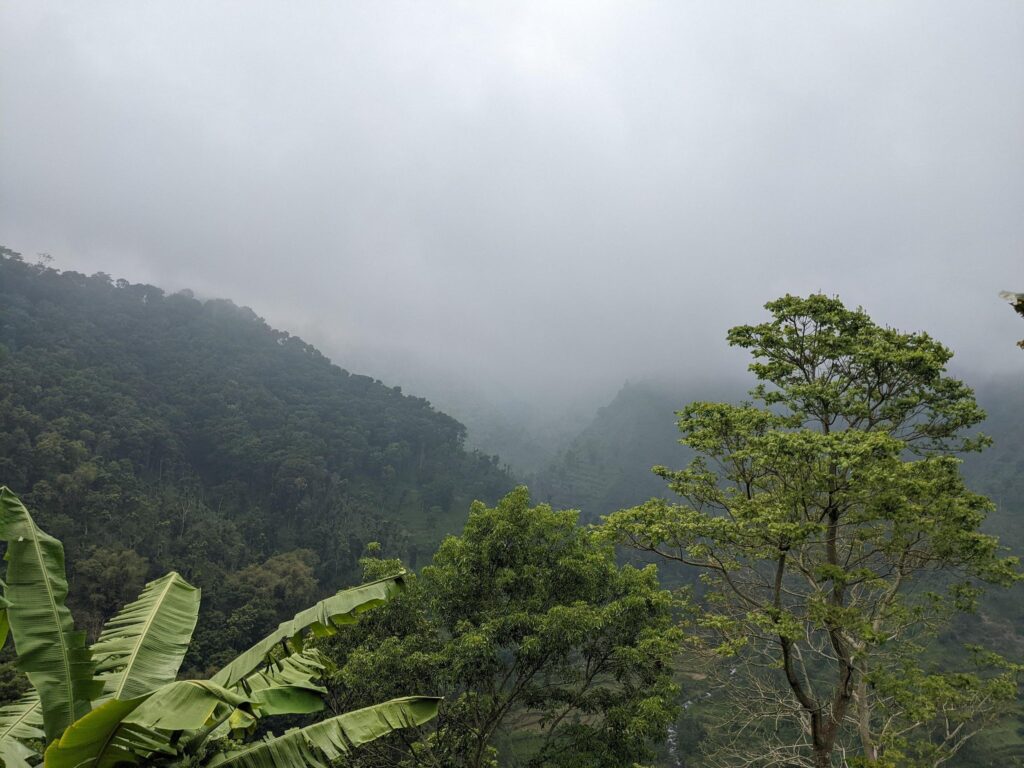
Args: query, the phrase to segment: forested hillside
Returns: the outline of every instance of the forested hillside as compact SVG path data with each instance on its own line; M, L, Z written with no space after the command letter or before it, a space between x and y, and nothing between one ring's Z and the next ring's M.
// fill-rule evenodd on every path
M986 523L986 530L999 536L1001 542L1014 554L1024 557L1024 443L1024 382L1008 378L984 383L978 387L978 400L989 416L983 426L984 431L993 438L993 446L984 451L964 458L964 475L973 488L989 497L994 502L994 509ZM998 641L1005 651L1024 656L1024 584L1019 583L1009 591L996 591L989 595L984 614L984 622L968 629L981 630L989 642Z
M598 411L589 425L535 477L534 486L539 497L555 506L578 506L587 520L595 520L599 516L664 492L664 483L649 470L656 464L684 462L692 455L678 441L674 412L679 406L678 397L668 390L649 384L631 384L627 383L610 403Z
M978 401L989 416L983 426L984 431L993 438L993 446L981 453L965 457L964 472L978 490L991 497L996 505L996 510L990 519L990 524L1007 545L1024 552L1024 530L1021 526L1021 516L1024 512L1024 381L1013 376L980 384L977 389Z
M668 494L664 481L651 472L653 465L682 466L692 458L692 451L679 443L676 412L693 400L740 402L748 397L740 383L727 384L711 391L708 387L643 382L626 385L608 405L598 410L589 425L532 480L537 497L556 505L579 507L587 519L594 519L652 496ZM1024 530L1018 523L1024 511L1024 382L1007 377L983 381L976 385L977 400L988 416L980 429L993 438L993 445L981 452L964 455L964 473L972 487L992 498L997 508L986 525L1015 551L1024 551Z
M145 580L173 568L201 587L212 586L189 663L207 666L250 639L252 627L272 624L318 594L358 580L357 561L370 541L413 566L429 558L443 534L460 529L473 498L493 501L513 485L494 458L464 449L464 427L423 400L340 368L299 338L269 327L256 313L225 300L199 301L187 292L167 295L157 287L28 264L6 249L0 259L0 482L14 489L36 513L41 525L67 544L75 615L92 632L119 606L134 597Z
M497 457L465 449L466 428L421 399L340 369L312 347L231 303L28 263L8 250L0 257L0 480L25 500L42 527L65 541L74 624L95 639L102 625L154 578L206 588L193 641L179 648L185 676L209 675L294 611L345 585L395 575L405 592L358 626L313 643L325 708L336 716L413 692L443 697L437 722L420 731L387 735L345 764L355 766L466 765L624 766L658 757L658 765L731 766L744 754L756 765L766 745L781 752L763 765L834 765L829 751L883 747L893 759L880 765L932 767L937 756L960 768L1020 764L1024 717L1016 695L1024 650L1024 589L1004 555L1024 548L1018 520L1024 508L1024 392L1016 380L981 382L974 405L974 392L945 376L946 349L936 344L925 350L916 398L934 411L935 439L956 441L914 464L898 431L859 429L860 403L843 403L848 427L834 436L775 413L766 391L747 396L739 378L685 386L628 383L579 435L531 480L534 495L514 484ZM800 722L817 722L786 703L791 678L771 674L781 599L737 602L735 613L713 615L730 595L713 579L698 580L705 546L741 547L711 570L753 564L745 582L781 593L783 581L759 579L761 550L747 551L747 542L783 534L781 568L794 541L809 559L833 551L771 518L795 492L799 511L830 497L832 440L865 467L840 489L851 496L839 508L875 515L876 555L901 542L930 541L926 526L940 523L938 546L919 563L921 583L940 590L919 605L919 589L882 617L892 628L857 636L868 624L839 613L842 629L877 660L879 671L847 703L869 714L856 735L843 714L832 731L804 745ZM863 333L906 350L919 339L880 327L826 296L786 297L768 306L821 322L827 338L835 316L861 330L841 335L851 359L862 354ZM740 444L759 463L756 494L729 491L719 476L683 468L696 456L720 457ZM950 603L939 610L946 577L927 573L932 556L982 565L965 576L995 586L974 612L967 610L972 584L948 588ZM848 662L808 644L798 702L831 690L830 668ZM817 632L818 579L812 575L809 603L794 589L788 614L801 631L786 630L781 646ZM876 604L838 564L824 561L806 572L825 573L851 595L851 611ZM0 670L0 700L9 701L26 686L7 649ZM8 491L3 536L20 543L27 513ZM744 514L723 516L676 505L680 498L746 504ZM994 447L966 456L962 485L957 460L944 455L970 446L978 428L994 437ZM756 333L789 351L771 325L737 327L730 336L746 343ZM984 656L977 673L964 666L965 646L976 643L1006 657ZM802 388L782 379L789 406L808 410ZM908 536L881 534L895 509ZM966 745L952 741L961 725L984 730ZM887 731L890 721L920 732L911 741ZM900 402L895 417L914 424L914 406ZM733 716L751 735L732 744ZM1000 536L1002 547L974 534L977 526ZM743 535L719 535L724 526L744 525ZM776 606L752 620L749 605ZM891 573L883 561L871 590ZM752 366L762 380L777 369ZM803 474L802 483L768 481ZM896 600L899 582L880 599ZM756 632L769 640L748 646Z
M680 444L675 412L693 399L743 399L743 390L740 384L679 386L653 382L626 383L608 405L599 409L590 423L532 479L539 498L558 506L580 507L585 519L595 521L601 516L650 497L665 495L665 483L650 471L654 465L683 465L693 457L692 451Z

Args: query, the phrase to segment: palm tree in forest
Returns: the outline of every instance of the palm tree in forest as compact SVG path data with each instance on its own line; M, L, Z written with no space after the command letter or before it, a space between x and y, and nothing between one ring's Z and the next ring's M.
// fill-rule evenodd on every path
M398 729L422 724L436 716L439 698L422 696L404 697L336 716L305 727L246 741L266 716L310 714L324 709L323 689L317 682L325 664L318 651L303 644L307 635L324 636L356 621L360 613L382 604L403 588L402 574L344 590L304 610L229 663L209 680L176 680L198 618L200 591L173 572L146 585L138 599L125 607L106 624L96 643L87 645L84 631L76 631L65 600L68 591L62 543L37 527L22 502L7 487L0 487L0 540L6 541L6 578L0 603L0 647L13 636L18 668L26 674L32 689L21 699L0 709L0 759L7 768L105 768L123 765L183 765L213 768L259 768L327 766L356 747Z

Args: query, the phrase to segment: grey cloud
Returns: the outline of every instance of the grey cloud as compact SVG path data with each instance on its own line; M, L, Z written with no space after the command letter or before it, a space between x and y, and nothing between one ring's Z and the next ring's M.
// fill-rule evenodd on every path
M1018 324L996 292L1024 287L1024 10L1019 2L783 3L678 2L390 3L176 2L8 3L0 7L0 242L25 252L50 251L61 265L231 297L319 344L343 365L402 382L437 377L521 393L606 393L628 377L736 370L744 361L723 346L726 327L759 318L761 303L782 293L822 290L863 305L881 322L928 330L954 347L965 366L983 373L1021 367Z

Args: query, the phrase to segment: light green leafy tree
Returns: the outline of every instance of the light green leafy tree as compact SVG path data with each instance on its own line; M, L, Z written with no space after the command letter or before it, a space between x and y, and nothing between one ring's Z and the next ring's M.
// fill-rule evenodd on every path
M980 650L933 663L928 639L948 627L952 613L971 609L980 583L1008 584L1018 578L1015 559L1004 556L995 538L979 530L992 503L965 487L954 452L983 448L987 439L963 433L984 418L969 388L945 372L951 352L924 333L907 334L876 325L863 310L848 310L838 299L815 295L805 298L789 296L769 303L770 321L731 329L729 343L751 351L758 384L747 404L694 402L678 414L682 440L699 454L686 470L655 469L685 503L656 500L610 515L604 531L613 540L699 569L709 592L699 621L718 659L718 692L729 724L718 728L717 764L730 766L941 765L1007 700L1016 696L1018 668Z
M20 500L5 487L0 488L0 538L7 543L0 634L13 637L19 667L33 687L24 698L0 710L0 759L7 768L23 768L41 764L47 768L104 768L117 765L193 765L247 768L326 766L359 745L401 728L420 724L435 716L439 700L420 696L399 698L257 740L245 741L266 716L315 713L323 709L323 658L303 644L307 635L331 635L367 610L382 605L402 588L402 574L338 593L295 615L208 680L175 680L197 620L200 592L173 572L146 585L141 595L107 623L96 643L88 647L84 631L76 631L64 598L68 595L62 543L39 529Z
M474 503L463 533L447 538L410 589L351 632L328 640L323 650L338 660L338 671L329 686L339 692L336 705L344 709L420 686L446 695L435 727L406 742L406 732L375 743L353 760L354 767L489 768L498 764L558 768L618 768L648 761L678 712L672 664L682 639L673 619L673 596L659 587L654 565L643 569L617 565L613 548L578 523L576 512L531 505L527 490L519 487L492 507ZM395 561L367 560L372 576L399 567Z

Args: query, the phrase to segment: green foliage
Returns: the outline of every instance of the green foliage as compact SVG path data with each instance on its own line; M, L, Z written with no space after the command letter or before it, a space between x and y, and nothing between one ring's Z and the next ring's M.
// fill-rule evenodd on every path
M241 749L219 754L208 763L209 768L275 768L292 765L328 766L358 747L397 730L421 725L436 717L438 701L423 697L408 697L346 713L286 734Z
M91 640L107 618L148 580L174 569L209 592L187 668L202 675L245 647L246 632L264 622L286 619L288 598L247 592L235 577L253 566L277 567L272 558L295 552L311 567L312 588L296 599L311 600L325 595L322 586L356 578L365 541L375 540L412 565L458 525L471 498L495 499L513 484L492 458L463 450L464 427L423 400L339 368L303 340L271 328L252 311L223 300L199 301L186 292L167 296L158 288L28 264L0 251L0 475L34 511L42 527L64 542L70 564L70 606Z
M18 666L39 694L44 730L48 739L54 739L73 722L89 711L90 703L100 692L103 683L94 678L95 667L85 643L84 632L75 632L71 615L64 603L67 592L63 548L60 542L37 528L24 505L5 487L0 487L0 537L7 545L5 556L7 563L4 596L7 616L18 653Z
M128 605L108 624L91 650L100 677L104 682L104 698L131 699L173 681L184 658L199 613L200 591L186 582L176 573L172 572L148 584L136 601Z
M656 500L609 516L604 536L702 570L710 594L701 620L710 648L733 669L719 684L730 700L731 732L743 728L745 739L722 738L722 764L748 759L750 765L830 765L840 751L858 750L870 765L884 765L895 755L947 759L1001 703L1015 697L1019 668L987 655L976 672L931 669L921 643L948 624L951 615L971 607L978 583L1011 584L1018 578L1016 559L1004 556L995 538L979 530L993 504L965 487L954 451L976 450L989 443L984 436L963 434L985 417L968 387L944 372L952 353L923 333L907 334L875 325L862 310L849 311L836 298L788 296L768 304L771 322L731 329L729 343L749 349L756 361L749 367L762 382L753 390L754 404L693 403L678 414L683 441L699 455L685 470L654 469L687 504ZM916 680L913 697L900 695L893 680Z
M264 716L308 714L322 710L324 689L315 682L325 671L320 654L302 649L304 635L329 636L364 612L384 603L402 587L401 574L337 594L301 612L236 659L212 680L175 680L199 613L199 592L174 572L147 585L139 597L109 622L92 648L84 647L84 633L76 632L64 600L66 592L62 545L37 527L23 504L5 487L0 487L0 538L7 542L7 579L3 594L18 659L34 689L21 700L0 710L0 757L7 768L22 768L39 763L39 742L43 743L43 768L105 768L143 763L153 765L323 766L362 744L398 729L422 724L435 716L439 701L431 697L402 697L242 747L228 738L254 731Z
M285 644L296 652L303 650L304 634L311 633L316 636L325 637L334 634L339 626L356 623L360 614L384 604L402 588L404 574L400 573L341 592L325 599L298 614L293 618L280 624L276 630L240 655L212 678L213 682L229 687L235 686L264 665L280 645Z
M104 618L114 615L120 607L133 599L144 586L149 569L149 562L132 550L121 546L97 546L92 548L88 556L75 563L73 581L78 598L77 605L82 609L79 613L88 620L80 623L91 637L97 636Z
M353 765L380 766L444 765L481 767L494 764L544 766L621 766L649 758L651 742L661 741L678 708L670 664L681 639L673 620L674 599L658 585L654 566L641 570L616 565L613 551L577 524L576 513L531 505L525 488L519 488L492 508L475 503L461 537L449 537L409 590L367 619L354 631L323 646L339 665L329 685L334 694L332 706L346 708L413 686L446 696L436 729L410 744L388 740L373 746ZM398 566L394 562L368 560L367 570L377 576Z
M42 715L38 694L33 688L29 693L12 703L0 708L0 759L7 768L23 768L28 765L28 760L36 755L35 751L24 742L31 743L45 738Z

